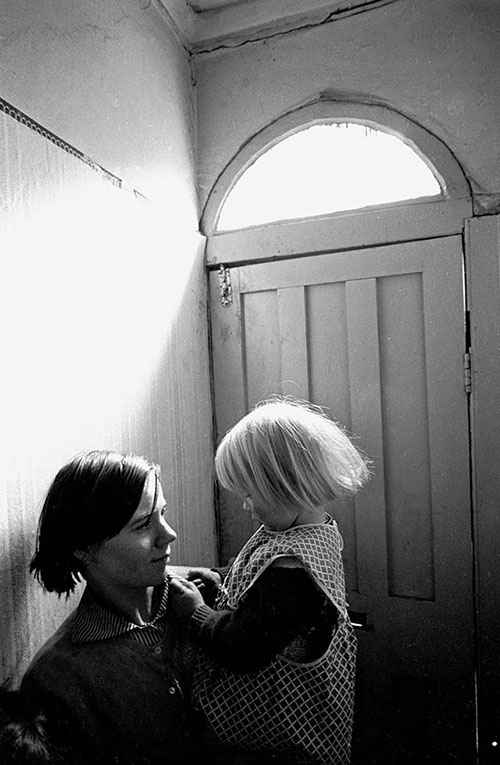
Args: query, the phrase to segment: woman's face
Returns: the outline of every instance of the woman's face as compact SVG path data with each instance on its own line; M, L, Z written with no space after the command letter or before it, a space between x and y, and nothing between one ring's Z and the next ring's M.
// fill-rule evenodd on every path
M168 524L166 518L167 510L162 488L159 483L154 507L156 480L155 475L151 472L145 484L139 504L134 514L118 534L91 549L85 560L85 572L88 583L98 591L120 588L142 588L161 584L165 578L167 565L170 554L170 545L176 538L176 533Z

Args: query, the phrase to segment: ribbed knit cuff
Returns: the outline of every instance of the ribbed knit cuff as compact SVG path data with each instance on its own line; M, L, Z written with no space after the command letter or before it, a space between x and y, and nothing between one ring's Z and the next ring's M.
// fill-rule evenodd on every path
M194 635L200 635L205 624L208 618L213 615L214 611L210 607L205 604L200 604L196 609L189 619L189 631Z

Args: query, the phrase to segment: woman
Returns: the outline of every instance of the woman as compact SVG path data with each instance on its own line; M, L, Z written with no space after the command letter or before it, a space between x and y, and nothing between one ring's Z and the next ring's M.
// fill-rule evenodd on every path
M36 551L30 569L47 591L69 595L83 576L87 585L79 605L36 656L23 679L22 690L32 701L43 705L60 737L59 744L71 751L68 762L146 765L200 762L186 701L190 659L187 648L179 639L174 625L166 620L168 596L167 563L176 534L167 521L167 512L158 467L141 457L108 451L92 451L75 457L59 471L48 492L40 518Z

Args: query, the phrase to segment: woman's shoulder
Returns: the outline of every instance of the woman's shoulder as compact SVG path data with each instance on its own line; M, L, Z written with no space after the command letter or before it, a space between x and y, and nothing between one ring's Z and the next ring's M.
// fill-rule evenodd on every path
M22 687L25 692L37 694L42 689L48 690L51 686L55 688L65 687L68 677L68 664L72 653L71 628L73 621L72 613L59 628L42 646L34 656L22 680Z
M56 631L41 647L35 655L30 664L28 671L29 672L37 666L41 664L45 664L49 661L57 661L62 654L68 649L71 643L71 634L72 628L75 618L75 611L73 611L60 626Z

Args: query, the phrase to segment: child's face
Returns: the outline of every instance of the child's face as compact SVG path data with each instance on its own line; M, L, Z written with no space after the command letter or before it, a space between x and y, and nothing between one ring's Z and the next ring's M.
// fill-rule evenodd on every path
M271 506L261 504L255 500L248 494L243 501L243 508L251 513L253 519L263 524L265 528L271 531L283 531L295 525L299 513L294 508L275 508Z

